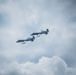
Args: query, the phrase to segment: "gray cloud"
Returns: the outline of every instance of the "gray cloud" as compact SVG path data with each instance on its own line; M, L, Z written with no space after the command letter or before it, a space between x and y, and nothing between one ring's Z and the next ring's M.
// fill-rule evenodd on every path
M27 61L33 61L37 62L40 57L45 56L51 57L55 55L57 55L61 57L66 61L67 65L72 67L76 67L76 59L75 61L76 54L75 56L76 50L76 31L76 24L74 16L75 17L76 17L76 13L75 9L76 5L75 4L75 0L41 0L28 0L30 1L26 0L4 0L2 3L2 0L0 2L0 14L2 18L0 18L0 26L3 26L0 29L1 30L0 33L0 55L2 55L3 59L7 61L7 60L11 62L15 61L22 62L20 63ZM18 44L16 44L16 41L19 39L23 39L29 37L32 32L44 30L47 28L49 28L50 31L48 35L46 36L44 35L36 39L33 43L29 42L28 43L24 45ZM3 25L4 23L4 27ZM0 59L2 59L1 57ZM4 60L3 62L5 62Z
M0 27L5 27L9 25L7 25L8 23L8 19L9 21L8 17L9 18L7 14L8 13L0 12ZM7 19L7 20L6 21L6 19Z
M0 74L3 75L7 74L8 75L21 75L19 74L24 75L48 75L46 74L51 75L75 75L76 73L76 67L75 69L73 68L67 67L67 65L64 60L59 57L55 56L51 58L46 57L42 57L41 60L40 58L38 63L29 62L23 63L21 63L21 64L17 62L13 62L2 69L0 70Z

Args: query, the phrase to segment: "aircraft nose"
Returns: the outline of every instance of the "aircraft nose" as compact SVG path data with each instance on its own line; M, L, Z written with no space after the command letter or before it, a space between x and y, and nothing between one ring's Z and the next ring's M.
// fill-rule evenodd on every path
M15 42L18 43L18 41Z

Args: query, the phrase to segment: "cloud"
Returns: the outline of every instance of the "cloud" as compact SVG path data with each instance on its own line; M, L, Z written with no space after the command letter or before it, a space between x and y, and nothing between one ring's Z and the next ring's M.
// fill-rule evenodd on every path
M9 75L76 75L76 68L73 68L67 67L67 65L63 59L57 56L53 56L52 58L44 57L42 57L41 60L40 58L38 63L29 62L23 63L13 62L10 64L1 69L0 70L0 74L2 75L6 75L4 74Z
M66 61L67 65L74 67L76 67L76 48L75 44L76 46L76 13L75 8L76 10L75 0L40 0L5 0L0 0L0 35L0 53L1 57L0 60L3 60L0 62L4 65L3 63L5 62L12 61L10 62L17 61L19 65L19 62L32 61L34 62L35 61L37 62L39 58L43 57L41 56L46 56L48 57L56 55L60 56ZM32 43L28 42L24 45L18 44L16 44L16 41L19 39L24 39L31 36L29 35L34 32L41 31L42 29L45 30L47 28L49 28L50 31L48 35L46 36L44 35L38 38L33 42Z

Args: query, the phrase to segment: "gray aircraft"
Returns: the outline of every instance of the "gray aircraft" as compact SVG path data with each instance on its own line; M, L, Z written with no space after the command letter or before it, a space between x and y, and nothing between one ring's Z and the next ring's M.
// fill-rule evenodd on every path
M33 42L35 38L34 36L31 38L29 38L21 40L16 41L16 43L20 43L24 44L28 41L29 41Z
M37 35L38 37L42 34L43 34L47 35L49 31L49 29L44 30L46 31L36 32L31 34L31 36L33 36Z

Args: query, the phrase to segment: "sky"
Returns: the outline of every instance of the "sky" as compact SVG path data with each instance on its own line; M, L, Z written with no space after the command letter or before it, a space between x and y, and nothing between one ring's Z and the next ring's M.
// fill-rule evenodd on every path
M76 75L76 36L76 0L0 0L0 75ZM25 39L32 36L29 35L34 32L39 32L43 30L46 30L48 27L49 31L48 35L42 35L34 40L34 42L27 42L26 44L16 43L17 40L21 39Z

